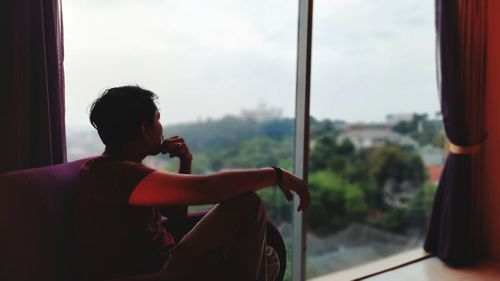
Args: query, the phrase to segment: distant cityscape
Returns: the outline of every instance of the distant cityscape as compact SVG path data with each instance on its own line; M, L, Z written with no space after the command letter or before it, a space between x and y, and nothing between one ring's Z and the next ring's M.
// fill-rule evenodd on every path
M423 116L426 118L427 114L420 115L413 113L401 113L399 114L388 114L386 117L386 122L378 123L350 123L340 120L332 120L326 119L321 121L330 123L333 127L340 132L337 137L337 142L349 141L358 149L383 146L389 144L411 147L418 151L422 158L428 170L428 175L431 182L437 183L445 160L444 145L421 144L410 136L402 134L393 129L399 123L409 123L413 121L414 116ZM68 161L71 161L101 154L104 150L104 146L99 138L96 130L89 125L88 128L80 127L73 127L69 126L67 129L67 155ZM235 117L260 123L272 120L278 120L283 119L281 110L274 108L270 108L261 104L259 109L251 110L242 110L240 116ZM201 126L205 123L211 123L221 121L216 119L214 120L209 119L205 121L200 120L189 123L175 124L170 125L166 132L183 131L193 126L196 127ZM169 159L147 158L144 163L154 168L161 168L173 162ZM424 129L422 120L417 125L417 132L423 133ZM433 122L441 123L440 114L436 113L432 120ZM311 141L311 146L314 146L314 141ZM441 130L442 135L445 132Z
M308 278L345 269L420 246L430 212L434 192L440 176L445 158L445 136L439 114L430 118L426 113L388 114L385 122L371 123L350 123L340 120L310 118L310 189L314 200L306 219L310 229L307 236L308 252ZM177 134L185 138L194 154L193 172L200 174L233 168L249 168L276 165L292 170L293 142L293 119L281 116L281 112L272 108L263 107L255 110L245 110L239 115L180 124L168 125L164 131L167 136ZM102 154L104 148L96 131L90 125L88 129L67 129L67 155L69 161ZM269 218L278 226L286 241L290 240L291 228L287 202L275 194L275 190L267 189L259 193L267 205ZM144 164L156 169L175 171L177 163L166 155L145 158Z

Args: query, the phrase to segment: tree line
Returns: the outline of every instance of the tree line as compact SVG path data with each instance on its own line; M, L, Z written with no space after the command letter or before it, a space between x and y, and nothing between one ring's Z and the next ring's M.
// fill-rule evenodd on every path
M338 142L337 138L345 126L344 122L328 120L318 120L310 118L310 128L309 185L312 198L310 209L305 213L307 227L319 235L328 235L336 232L355 222L368 224L391 232L410 235L423 235L430 214L435 186L427 182L426 168L416 148L403 147L392 144L361 149L356 149L350 141ZM235 116L228 116L221 119L173 126L165 128L166 133L182 135L190 145L194 154L193 171L200 174L231 168L249 168L271 166L278 166L291 170L293 165L293 118L280 118L258 122L253 119ZM441 121L428 119L426 115L415 114L412 121L402 121L391 127L394 131L413 138L421 145L442 146L444 137ZM289 204L277 189L265 189L259 193L268 206L268 214L275 223L291 221L292 211ZM170 165L167 169L174 169L175 164L170 159L164 158Z

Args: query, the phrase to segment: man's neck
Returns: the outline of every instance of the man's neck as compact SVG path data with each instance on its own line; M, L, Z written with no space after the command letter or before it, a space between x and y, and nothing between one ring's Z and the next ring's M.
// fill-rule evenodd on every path
M117 160L124 161L130 161L138 163L141 163L143 159L147 156L145 153L141 152L137 149L132 146L124 145L120 146L116 146L112 147L106 146L105 150L103 154Z

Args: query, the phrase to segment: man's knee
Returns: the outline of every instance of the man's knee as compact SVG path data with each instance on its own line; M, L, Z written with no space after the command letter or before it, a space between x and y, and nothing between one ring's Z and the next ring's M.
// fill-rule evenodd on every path
M240 206L243 206L251 208L253 207L258 208L263 208L263 203L260 197L254 192L247 192L239 195L233 198Z
M233 204L240 210L247 210L255 214L259 217L265 217L266 213L263 201L260 198L255 192L246 192L234 197L223 203L224 204Z
M246 192L233 197L233 199L237 201L241 204L256 206L262 204L262 201L258 195L254 192Z

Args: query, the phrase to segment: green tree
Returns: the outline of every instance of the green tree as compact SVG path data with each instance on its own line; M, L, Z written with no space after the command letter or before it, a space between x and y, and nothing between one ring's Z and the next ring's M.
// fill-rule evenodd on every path
M207 158L209 159L211 168L216 171L225 168L249 168L269 166L279 166L287 169L291 169L292 157L292 144L291 139L276 140L266 137L255 137L253 138L207 152Z
M379 187L383 186L386 182L390 179L398 183L401 183L405 181L409 181L416 187L422 186L426 179L426 170L423 162L420 156L413 150L392 145L372 149L371 157L374 170L375 178Z
M439 132L434 135L431 143L433 146L443 148L446 140L446 136L445 135L444 130Z
M412 120L408 121L401 121L394 125L392 129L397 132L401 134L406 135L417 141L421 145L433 145L437 147L443 147L443 144L441 136L444 136L444 130L442 121L437 119L429 120L427 114L414 114Z
M345 216L343 182L339 176L331 172L322 171L312 173L309 177L309 190L311 194L311 203L309 208L305 215L309 226L313 230L317 233L326 234L332 231L338 231L346 225L347 221Z
M356 221L364 221L368 212L368 206L366 203L365 193L359 185L344 181L339 175L329 171L319 171L311 174L309 178L309 188L311 195L311 205L306 215L309 227L319 234L326 234L338 231L345 227L350 223Z
M384 213L382 215L378 220L372 222L375 226L380 228L386 230L397 233L404 233L406 229L407 224L406 215L406 208L402 207L396 207L390 209Z
M363 189L356 185L348 184L344 190L344 207L346 215L350 220L360 220L364 219L368 211L368 207L365 201L365 195Z
M416 192L414 196L408 205L406 217L407 222L412 228L420 230L422 232L419 234L424 234L426 230L426 227L431 215L435 192L437 187L433 184L426 184Z
M355 149L353 144L349 141L345 141L340 144L337 144L336 135L330 134L326 134L312 141L313 145L310 154L310 169L315 171L328 169L340 173L353 158L355 154Z
M315 139L324 135L334 135L338 134L338 130L335 125L331 120L327 119L319 121L318 122L315 118L311 117L310 120L310 134L312 139Z
M339 172L341 176L345 181L356 184L362 189L365 196L365 201L370 209L376 209L380 204L383 200L383 195L381 191L377 186L374 174L375 169L370 160L368 150L362 150L357 152L355 156L351 158L343 170Z
M262 124L260 129L263 136L269 137L276 140L282 140L285 138L291 138L293 133L294 127L294 119L289 119L284 118L280 119L270 120Z
M266 207L267 213L268 218L273 222L278 224L282 222L290 222L292 218L291 208L290 210L291 203L287 201L285 196L284 196L279 188L272 187L274 188L268 188L258 191L259 195L263 201Z

